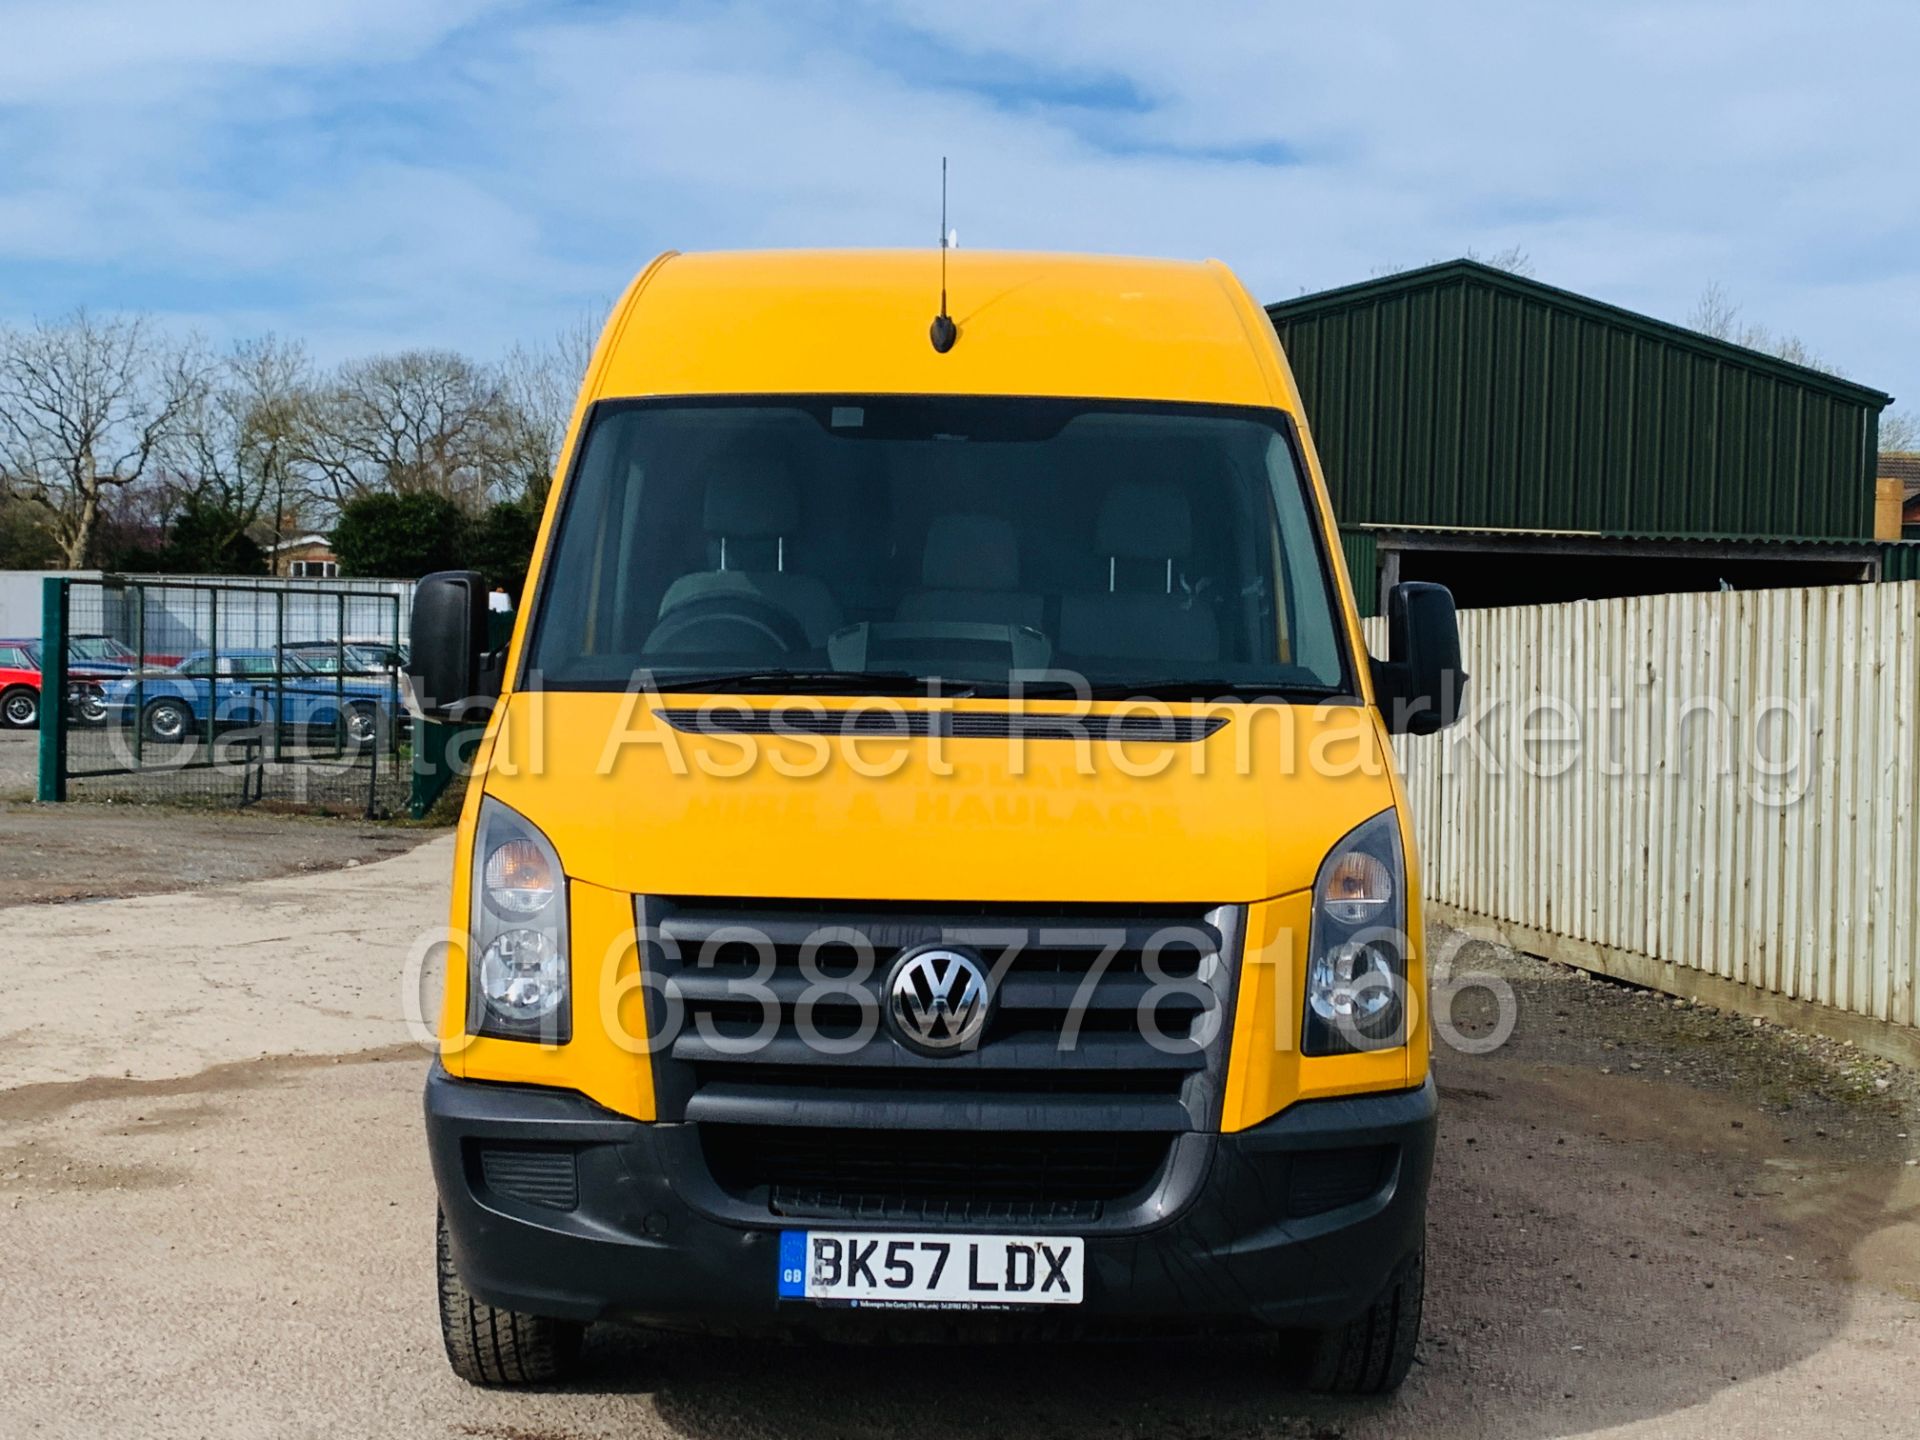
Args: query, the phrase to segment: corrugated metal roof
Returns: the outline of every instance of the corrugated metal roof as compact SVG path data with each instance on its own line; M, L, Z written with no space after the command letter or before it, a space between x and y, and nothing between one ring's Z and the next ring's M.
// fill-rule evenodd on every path
M1423 526L1409 525L1374 525L1347 527L1355 534L1372 534L1377 545L1382 538L1414 537L1515 540L1559 540L1616 541L1626 544L1664 544L1828 548L1842 548L1868 554L1881 542L1854 536L1788 536L1757 534L1708 534L1659 531L1615 531L1512 527Z
M1883 542L1881 549L1882 569L1881 573L1883 581L1905 581L1920 580L1920 538L1911 540Z
M1306 313L1318 313L1347 304L1365 304L1382 295L1410 288L1466 279L1514 294L1530 296L1569 312L1586 314L1607 323L1637 330L1669 343L1761 371L1777 372L1808 388L1825 390L1882 408L1892 403L1894 396L1834 374L1719 339L1688 328L1472 260L1463 258L1399 272L1265 306L1274 319Z
M1483 526L1637 533L1871 537L1878 413L1888 398L1882 393L1464 260L1269 306L1305 401L1306 412L1342 523Z

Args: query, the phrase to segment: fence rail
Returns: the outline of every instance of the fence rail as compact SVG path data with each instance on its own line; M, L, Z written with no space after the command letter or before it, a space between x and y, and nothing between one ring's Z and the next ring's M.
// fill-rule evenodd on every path
M1920 962L1920 583L1650 597L1474 612L1461 615L1469 710L1457 730L1397 743L1430 896L1441 903L1567 942L1645 959L1760 993L1912 1028L1917 1023L1915 977ZM1366 622L1374 653L1385 654L1384 620Z

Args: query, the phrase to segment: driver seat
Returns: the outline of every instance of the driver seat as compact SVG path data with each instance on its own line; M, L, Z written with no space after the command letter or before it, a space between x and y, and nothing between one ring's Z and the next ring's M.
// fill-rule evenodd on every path
M673 581L662 598L658 614L663 621L672 611L699 601L712 602L732 596L750 598L771 605L794 618L810 646L823 647L828 636L844 623L841 609L821 579L787 570L789 538L799 528L799 492L785 464L775 457L732 461L708 477L703 504L703 524L712 569L686 574Z

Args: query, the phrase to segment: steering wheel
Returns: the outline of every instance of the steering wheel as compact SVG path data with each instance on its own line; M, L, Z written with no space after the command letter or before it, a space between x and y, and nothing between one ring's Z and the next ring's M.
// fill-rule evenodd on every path
M731 593L694 598L677 605L659 620L644 644L644 653L714 652L753 655L770 653L785 654L809 649L808 637L798 619L779 605L756 595Z

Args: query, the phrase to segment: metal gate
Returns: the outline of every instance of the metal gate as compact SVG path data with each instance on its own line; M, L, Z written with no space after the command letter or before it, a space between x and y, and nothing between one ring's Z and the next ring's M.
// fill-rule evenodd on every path
M410 726L401 702L401 673L406 659L405 604L400 593L324 584L59 578L44 581L41 668L39 797L44 801L87 798L285 808L378 816L403 806L409 786Z

